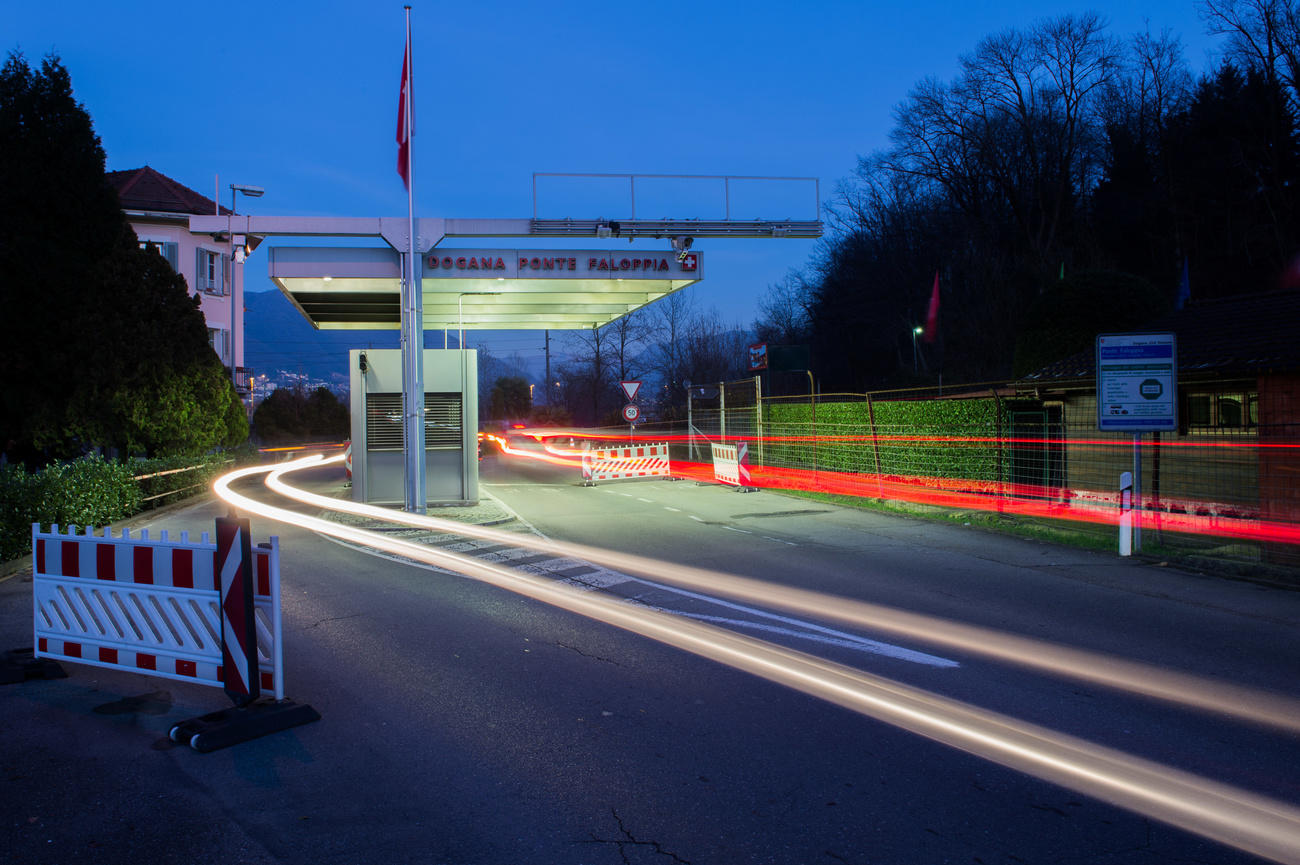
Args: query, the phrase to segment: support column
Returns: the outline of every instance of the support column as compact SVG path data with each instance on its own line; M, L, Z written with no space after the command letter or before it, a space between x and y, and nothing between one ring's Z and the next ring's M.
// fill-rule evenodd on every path
M413 251L419 247L413 242L407 247L413 252L401 253L403 278L402 284L401 346L402 356L404 423L404 509L411 513L426 513L427 503L426 453L423 354L422 268L421 255Z

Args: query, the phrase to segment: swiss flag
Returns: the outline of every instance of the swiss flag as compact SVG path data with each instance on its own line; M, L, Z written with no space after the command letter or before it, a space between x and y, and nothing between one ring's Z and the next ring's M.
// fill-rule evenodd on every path
M408 111L410 80L410 47L409 36L405 47L401 75L401 82L396 134L396 140L398 145L397 170L407 190L410 189L409 167L410 159L410 142L413 131L413 118Z

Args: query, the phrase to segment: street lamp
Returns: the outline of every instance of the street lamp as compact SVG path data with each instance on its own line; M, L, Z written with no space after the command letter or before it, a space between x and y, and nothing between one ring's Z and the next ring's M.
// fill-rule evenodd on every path
M242 192L246 197L259 198L265 194L264 188L255 186L236 184L231 183L230 187L231 193L231 207L228 216L228 234L231 245L231 263L229 271L231 314L230 345L230 354L232 381L237 393L239 388L239 376L235 353L236 321L237 310L241 304L237 302L234 269L234 263L243 264L245 244L241 243L237 251L233 229L233 216L236 210L236 195Z
M458 294L457 302L458 306L458 337L459 341L458 348L463 349L464 336L463 315L463 298L466 296L478 296L482 297L495 296L500 296L503 292L463 292Z
M912 330L913 357L914 361L914 374L918 372L918 356L919 352L917 342L917 337L924 332L924 328L920 326L915 326Z

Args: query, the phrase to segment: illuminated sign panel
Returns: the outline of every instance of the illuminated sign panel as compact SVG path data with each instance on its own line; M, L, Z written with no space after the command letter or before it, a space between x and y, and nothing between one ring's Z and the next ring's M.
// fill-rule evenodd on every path
M428 279L463 278L538 279L609 279L632 278L651 279L700 278L699 253L690 253L679 259L675 253L622 253L605 250L556 250L436 249L425 256L423 278Z
M1177 430L1176 339L1174 333L1140 333L1136 334L1105 334L1097 336L1097 406L1099 431L1140 431Z

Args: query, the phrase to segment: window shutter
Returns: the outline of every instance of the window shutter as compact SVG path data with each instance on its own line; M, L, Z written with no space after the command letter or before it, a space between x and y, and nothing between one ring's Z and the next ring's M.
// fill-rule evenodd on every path
M179 272L179 244L173 241L171 242L163 242L161 245L163 255L173 270Z
M206 273L204 257L204 250L201 248L196 249L195 270L195 278L194 285L197 291L203 291L207 289L206 280Z
M219 264L217 271L217 277L219 286L218 290L223 294L227 294L231 293L226 277L228 264L226 255L224 253L212 253Z

